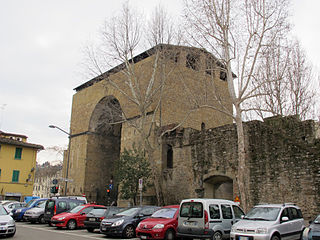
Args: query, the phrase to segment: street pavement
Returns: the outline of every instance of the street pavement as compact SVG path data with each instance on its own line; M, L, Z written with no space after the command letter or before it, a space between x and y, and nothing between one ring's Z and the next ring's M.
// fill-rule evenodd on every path
M49 227L48 224L33 224L25 222L16 222L17 231L14 237L9 239L33 240L76 240L95 239L106 240L108 239L119 240L122 238L108 238L104 235L97 232L89 233L86 229L72 230L62 229L58 229L55 227ZM131 240L137 240L137 238Z

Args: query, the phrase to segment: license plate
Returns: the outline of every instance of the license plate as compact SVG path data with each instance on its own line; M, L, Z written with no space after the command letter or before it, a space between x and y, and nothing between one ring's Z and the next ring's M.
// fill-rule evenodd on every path
M50 215L52 213L49 212L47 212L45 213Z
M147 237L142 235L139 237L142 239L147 239Z
M89 218L89 221L95 221L95 218Z
M249 240L249 238L244 236L240 236L239 239L240 240Z
M197 222L191 221L185 221L184 224L186 226L196 226L197 224Z
M51 226L55 227L57 225L55 224L51 224Z
M0 230L6 230L6 227L0 227Z
M106 228L104 227L100 228L103 230L101 231L106 231Z

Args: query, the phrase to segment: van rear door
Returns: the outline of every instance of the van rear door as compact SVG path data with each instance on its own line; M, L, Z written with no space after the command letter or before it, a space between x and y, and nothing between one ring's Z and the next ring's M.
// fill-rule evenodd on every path
M205 220L204 207L202 202L199 202L192 201L188 202L184 202L181 204L179 217L178 220L178 232L182 234L193 235L201 235L205 234Z
M44 216L46 222L50 222L51 218L54 214L55 201L54 199L51 199L47 200L47 201L45 205Z

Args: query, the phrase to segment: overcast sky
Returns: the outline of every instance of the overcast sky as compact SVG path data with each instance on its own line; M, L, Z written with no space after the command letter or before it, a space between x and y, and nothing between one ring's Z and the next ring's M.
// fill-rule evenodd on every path
M56 146L66 146L68 142L67 135L55 129L47 128L51 124L56 125L69 132L73 89L89 79L84 79L81 73L82 48L96 37L97 32L104 20L110 17L121 8L123 1L116 0L0 0L0 79L1 83L0 92L0 130L7 132L27 135L30 143L40 144L45 147ZM320 46L318 42L320 38L320 21L319 14L320 0L293 0L293 15L292 20L295 26L294 31L307 53L310 60L319 71L320 68ZM160 3L172 14L181 14L182 4L180 0L128 0L131 4L147 13ZM43 151L38 154L38 161L42 162L62 157L51 151Z

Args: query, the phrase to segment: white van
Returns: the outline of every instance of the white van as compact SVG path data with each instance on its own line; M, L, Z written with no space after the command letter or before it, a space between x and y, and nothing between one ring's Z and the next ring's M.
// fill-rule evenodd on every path
M177 235L178 237L187 238L209 238L215 240L217 240L229 238L230 234L231 227L235 222L239 221L244 214L243 210L238 206L238 204L232 201L220 199L186 199L181 202L178 222Z

